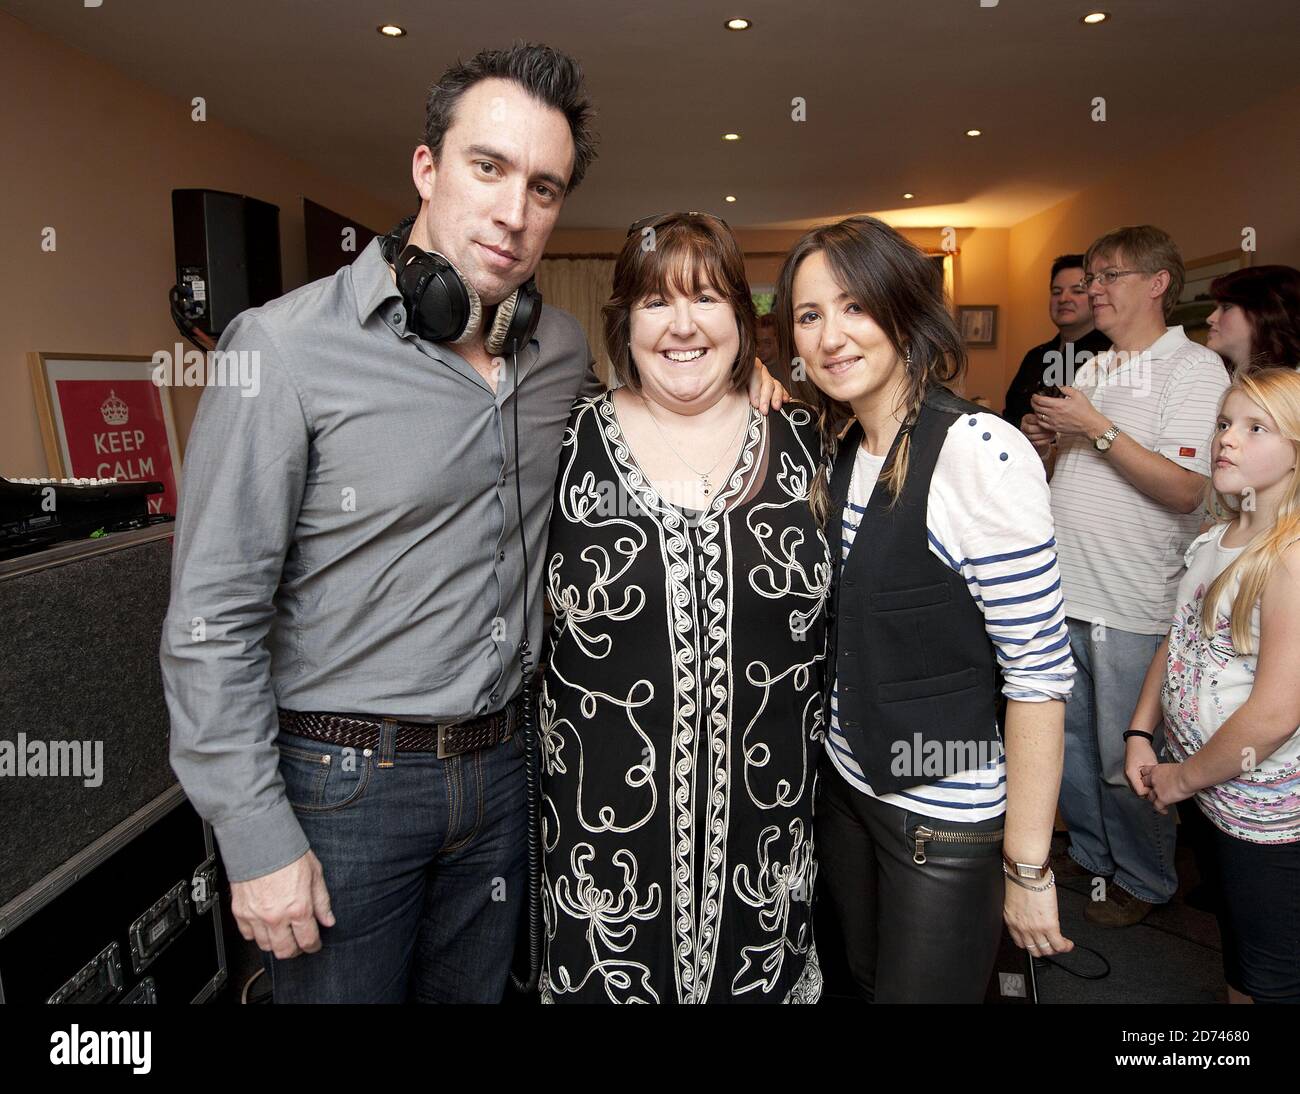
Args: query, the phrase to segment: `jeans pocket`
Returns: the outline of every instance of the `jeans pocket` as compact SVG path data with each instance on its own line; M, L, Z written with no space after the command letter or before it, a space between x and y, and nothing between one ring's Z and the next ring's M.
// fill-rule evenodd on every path
M371 750L322 743L282 733L277 741L280 757L279 769L285 784L286 795L295 812L320 813L337 811L354 804L364 796L371 776L373 757Z

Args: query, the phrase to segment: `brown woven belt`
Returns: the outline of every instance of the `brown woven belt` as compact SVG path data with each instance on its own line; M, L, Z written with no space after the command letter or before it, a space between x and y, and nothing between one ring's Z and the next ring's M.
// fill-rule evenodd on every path
M347 747L379 749L384 724L389 721L395 726L394 752L436 752L439 758L448 758L494 745L509 739L519 726L522 712L522 698L517 697L499 711L456 724L431 724L404 722L394 719L371 719L360 715L325 712L304 712L278 709L279 725L282 730L313 740Z

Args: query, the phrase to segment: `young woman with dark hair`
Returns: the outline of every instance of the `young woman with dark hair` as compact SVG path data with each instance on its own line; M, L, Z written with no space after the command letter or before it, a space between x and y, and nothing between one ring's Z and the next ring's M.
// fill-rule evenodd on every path
M1285 265L1263 265L1233 271L1213 280L1210 291L1217 305L1208 318L1209 331L1206 346L1220 355L1234 372L1245 367L1300 367L1300 270Z
M807 232L785 260L775 294L783 354L803 383L795 394L816 406L825 452L811 499L835 558L827 664L828 740L819 774L816 833L820 876L840 922L851 972L862 996L877 1001L982 1001L1005 920L1016 942L1039 957L1073 948L1060 934L1049 849L1063 754L1063 707L1074 673L1060 590L1048 493L1040 459L1017 429L947 389L964 368L965 354L934 270L919 250L878 219L857 217ZM1007 703L1005 742L997 720L999 670Z

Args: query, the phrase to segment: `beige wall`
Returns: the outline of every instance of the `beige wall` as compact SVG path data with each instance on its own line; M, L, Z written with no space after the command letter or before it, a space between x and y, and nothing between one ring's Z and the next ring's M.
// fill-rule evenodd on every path
M402 213L279 153L274 146L214 121L192 122L188 102L166 97L118 71L0 14L0 69L6 86L0 101L0 146L4 176L0 218L0 297L4 319L0 331L0 474L13 478L54 474L46 465L26 362L27 351L144 355L171 348L180 337L169 317L166 294L175 277L170 198L173 187L202 187L244 193L279 205L284 286L287 290L306 281L302 196L381 230L395 222ZM179 436L187 437L200 390L183 388L173 391ZM44 227L56 228L57 251L40 250Z
M1151 222L1171 233L1187 261L1240 248L1243 227L1256 228L1258 245L1251 264L1281 263L1300 267L1300 131L1300 85L1222 126L1168 144L1155 140L1151 159L1127 164L1068 199L1010 229L1009 263L1010 339L1005 378L1008 383L1025 351L1054 333L1046 316L1050 263L1060 253L1083 252L1091 241L1113 227Z
M1005 390L1004 376L1008 342L1007 329L1009 298L1007 294L1008 246L1009 231L1004 229L983 228L957 231L959 253L954 266L954 304L959 305L996 305L998 309L996 339L993 348L969 348L969 364L963 394L972 399L983 397L992 409L999 410Z
M0 66L7 88L0 105L5 200L0 203L0 292L5 320L0 329L0 473L10 476L48 475L26 364L27 351L149 355L179 338L167 314L166 292L174 277L169 191L177 187L206 187L245 193L279 204L285 290L305 281L302 195L376 228L394 223L402 212L281 154L269 143L215 121L192 122L189 103L165 95L0 13ZM1095 235L1120 224L1152 221L1170 230L1189 259L1237 248L1245 225L1258 231L1256 261L1300 265L1299 140L1299 86L1226 125L1163 148L1158 140L1149 161L1126 165L1058 205L1009 229L960 229L954 283L955 303L999 306L998 343L993 349L973 350L965 390L997 408L1024 351L1052 333L1045 315L1047 272L1055 254L1082 249ZM749 278L758 285L773 282L781 259L761 254L788 250L799 232L740 230ZM622 231L560 229L554 234L547 252L615 252L624 240ZM174 393L180 437L186 438L200 392L181 388ZM940 229L904 229L921 246L937 247ZM41 251L41 231L49 225L58 231L55 253Z

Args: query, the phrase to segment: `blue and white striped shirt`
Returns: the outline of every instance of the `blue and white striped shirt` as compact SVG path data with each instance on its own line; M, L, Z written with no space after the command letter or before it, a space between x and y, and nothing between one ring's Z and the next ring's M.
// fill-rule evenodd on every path
M1003 675L1003 694L1009 699L1033 702L1067 698L1074 673L1058 569L1049 491L1040 458L1019 430L991 413L962 416L950 427L933 473L927 503L928 549L951 569L962 574L980 608ZM837 771L858 790L913 812L940 819L968 822L990 819L1006 812L1006 759L1000 753L981 766L894 793L875 795L838 724L838 684L832 690L828 752ZM848 555L885 458L859 448L844 513L841 564Z

